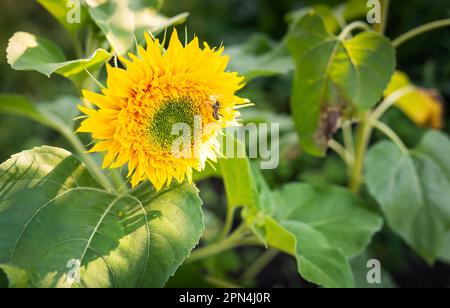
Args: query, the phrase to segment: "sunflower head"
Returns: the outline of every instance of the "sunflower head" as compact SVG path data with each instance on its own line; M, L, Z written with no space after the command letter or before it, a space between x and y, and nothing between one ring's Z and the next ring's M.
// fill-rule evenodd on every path
M119 58L126 69L107 66L107 87L99 94L83 90L86 106L80 106L80 110L88 117L82 122L78 132L91 133L96 143L90 152L105 152L103 168L119 168L128 163L128 176L134 186L147 179L159 190L165 185L169 185L174 179L180 183L187 179L192 182L193 170L202 171L208 160L215 162L219 149L217 137L223 127L236 125L239 114L236 107L245 103L245 99L236 96L236 92L243 87L243 78L236 73L226 71L229 59L223 55L223 47L218 49L211 48L205 43L201 49L197 37L183 47L175 29L167 48L163 50L159 41L146 34L147 48L138 47L138 55L129 54L129 59Z

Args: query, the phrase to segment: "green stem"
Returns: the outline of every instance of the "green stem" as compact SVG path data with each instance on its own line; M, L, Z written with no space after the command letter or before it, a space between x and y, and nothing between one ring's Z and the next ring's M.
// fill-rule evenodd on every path
M377 121L373 123L373 127L375 128L384 134L393 142L397 145L404 154L408 153L408 149L401 139L398 136L391 128L384 123L379 121Z
M387 26L389 10L390 2L390 0L381 0L381 11L382 9L381 16L381 23L375 25L374 27L375 31L383 35L385 34Z
M254 280L261 271L271 263L276 256L278 256L279 252L280 251L274 250L268 250L257 259L242 276L242 281L246 284L247 284Z
M333 150L335 153L339 155L342 160L350 167L352 164L351 156L349 152L349 151L346 150L345 147L340 144L340 143L333 139L331 139L328 143L329 148Z
M353 166L350 181L350 187L351 191L355 194L359 194L360 187L363 181L363 175L364 161L367 149L371 135L373 129L368 118L368 114L364 114L362 118L357 131L356 144L354 165Z
M119 192L124 191L128 192L129 190L127 183L123 178L121 174L120 169L113 169L110 174L111 176L112 181L116 188Z
M231 288L233 289L242 288L242 287L227 281L225 281L221 279L216 278L212 276L207 276L206 278L205 276L205 281L212 285L217 287L220 288Z
M234 220L235 207L229 208L231 207L228 207L224 224L224 226L220 235L219 234L219 239L224 239L230 232L232 228Z
M446 19L445 19L429 23L418 27L412 30L411 30L397 38L393 41L393 45L397 48L406 42L420 35L434 30L437 29L450 26L450 18Z
M371 31L371 28L366 23L359 21L355 21L344 28L339 37L340 40L344 40L355 30L359 29L369 31Z
M73 147L85 165L88 169L105 189L112 191L116 191L115 187L111 183L104 173L100 169L97 163L93 160L92 156L88 155L84 146L81 142L79 138L75 135L73 131L69 128L57 118L51 114L41 111L45 115L46 119L48 125L60 133Z
M355 147L353 137L352 127L352 123L350 121L349 123L345 123L342 128L343 132L344 143L347 150L352 156L353 160L354 159L355 151Z
M381 131L385 134L395 143L396 143L403 152L408 151L406 147L399 137L386 125L379 120L387 110L401 98L415 91L415 87L407 86L396 91L389 96L370 114L366 114L363 116L357 131L355 157L350 180L350 189L354 194L358 194L362 183L363 183L363 178L364 160L372 133L373 129L375 128Z
M106 176L100 169L97 163L93 159L91 155L86 154L86 150L84 146L76 135L72 131L66 132L60 131L61 134L69 141L76 151L80 158L84 163L88 169L101 184L104 188L110 191L116 191L116 188L111 184L110 180Z
M245 225L244 224L228 237L220 241L206 246L193 251L187 262L191 263L213 256L225 251L236 248L242 246L251 245L255 245L257 246L262 245L261 241L255 237L244 237L247 233L247 229Z
M388 109L394 105L397 101L405 96L410 94L414 92L416 88L412 86L406 86L394 92L386 98L384 100L372 113L370 116L370 121L374 122L380 119Z

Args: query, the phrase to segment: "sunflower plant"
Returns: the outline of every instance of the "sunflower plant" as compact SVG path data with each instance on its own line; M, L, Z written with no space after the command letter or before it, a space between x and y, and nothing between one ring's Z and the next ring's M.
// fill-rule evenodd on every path
M18 153L0 166L0 269L6 274L10 287L159 287L176 285L179 277L194 272L210 286L252 286L258 273L281 252L296 259L298 274L307 281L323 287L355 287L353 260L363 253L384 223L429 264L450 258L446 244L450 230L449 188L450 184L450 139L439 130L442 126L442 106L437 92L413 85L407 75L396 69L396 49L412 38L427 31L450 25L447 19L416 28L394 40L385 37L389 1L382 1L382 22L373 26L355 19L366 17L367 8L352 1L334 8L323 5L292 12L288 17L289 31L281 42L275 43L260 35L241 45L228 48L211 46L196 36L180 35L174 27L186 21L187 12L169 18L160 13L162 1L107 0L82 2L79 6L67 6L67 1L36 0L67 30L76 59L70 61L56 43L28 32L17 32L9 39L7 61L14 70L38 72L52 78L56 74L71 81L78 95L53 104L35 104L22 95L0 94L0 112L25 116L59 132L71 146L67 149L44 146ZM347 187L291 181L275 187L269 184L257 161L242 157L224 156L223 149L228 143L245 152L246 144L225 133L225 129L257 121L283 124L281 139L291 155L330 156L335 152L346 165ZM293 74L290 117L259 112L257 99L243 96L242 88L251 87L253 78ZM213 275L212 262L239 247L257 247L266 251L252 261L239 280L231 281ZM419 145L410 149L382 119L390 107L398 108L417 125L435 129L426 133ZM204 208L198 184L214 178L222 179L226 195L225 218L219 222ZM179 137L173 129L179 122L187 129L188 149L173 148ZM387 138L371 147L373 131L381 131ZM79 22L69 22L68 14L72 14Z

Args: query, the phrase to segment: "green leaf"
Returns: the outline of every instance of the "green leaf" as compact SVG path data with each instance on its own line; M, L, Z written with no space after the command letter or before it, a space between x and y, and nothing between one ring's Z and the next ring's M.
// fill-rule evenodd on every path
M39 3L57 19L71 35L74 38L76 38L77 33L80 29L86 20L87 12L84 6L80 5L78 7L77 2L81 4L81 1L74 1L70 4L70 0L37 0L38 4Z
M87 76L85 72L86 69L96 69L110 59L112 55L104 49L98 49L90 58L70 61L66 61L65 57L59 46L54 43L43 38L36 37L32 34L24 32L17 32L10 38L7 50L7 60L13 69L21 71L37 71L49 77L53 74L56 73L62 76L76 80L80 78L80 74L85 77Z
M348 191L342 188L314 186L307 184L291 184L276 192L271 191L262 175L256 167L251 165L248 159L244 158L229 158L219 160L221 172L224 180L229 206L234 207L243 207L242 215L246 223L252 230L265 244L296 257L299 273L307 280L326 287L350 287L354 284L348 259L362 252L369 243L374 233L381 229L382 221L379 216L372 213L356 198ZM225 145L234 144L236 153L245 153L245 148L243 144L235 140L231 135L227 135Z
M99 3L96 1L88 1L90 15L104 34L111 45L119 55L123 55L135 45L134 34L140 43L146 30L155 35L167 28L171 26L183 23L186 19L188 15L187 13L180 14L171 18L166 17L158 13L158 1L126 0L106 0ZM149 6L153 4L155 7Z
M246 151L244 144L230 135L226 135L223 149L226 149L226 145L233 145L235 156L231 157L222 158L218 160L221 174L226 188L227 199L228 207L233 208L243 207L244 206L250 208L259 208L260 202L256 185L253 178L251 166L249 161L245 155ZM231 151L226 154L232 154ZM236 155L240 152L240 156Z
M274 209L273 216L275 220L295 237L296 243L294 252L297 259L300 272L305 279L328 287L351 287L354 283L348 263L348 259L361 253L370 242L373 235L381 228L382 222L381 218L367 210L362 203L348 191L342 188L315 186L308 184L290 184L274 193Z
M293 25L288 36L288 46L296 64L296 69L291 102L291 106L296 126L300 136L300 142L306 152L312 155L323 156L327 147L328 141L335 131L338 117L350 118L357 112L363 112L373 107L381 98L395 69L395 51L388 39L374 32L363 32L348 40L332 35L327 31L321 18L316 13L310 13Z
M157 193L150 193L138 196L117 194L103 190L74 156L62 149L42 147L16 155L0 166L0 227L2 231L0 246L0 263L26 271L30 286L37 287L162 287L198 243L203 227L203 218L198 191L194 186L185 184ZM79 268L80 282L70 279L72 273L76 273Z
M348 190L336 187L314 186L307 184L290 184L285 186L280 190L276 192L274 197L276 206L275 218L279 221L292 223L299 222L307 224L314 229L324 235L328 242L342 250L345 256L349 258L360 254L370 241L374 233L380 230L382 225L382 221L380 217L370 212L361 201L354 197ZM292 196L298 196L293 199Z
M333 10L328 5L324 5L320 4L321 5L315 5L300 9L292 12L287 15L287 20L290 24L294 24L307 15L312 11L313 11L321 17L324 23L326 28L329 33L335 33L339 30L340 26L338 21Z
M68 96L63 96L52 102L48 102L36 104L31 103L28 99L20 95L6 94L0 94L0 113L4 113L9 114L26 117L55 130L60 131L62 129L71 133L73 130L74 121L73 120L79 113L76 107L76 104L79 100L79 98Z
M353 287L353 276L348 261L343 254L341 250L331 245L324 236L324 235L312 228L308 224L287 222L282 224L289 232L294 235L296 242L294 253L297 259L297 263L298 269L303 278L311 282L330 288L349 288Z
M450 230L450 155L450 139L441 133L432 131L427 133L417 148L407 153L402 152L395 144L385 141L379 143L370 150L366 162L366 181L370 192L380 205L392 230L402 237L412 248L430 264L434 262L444 248L445 237Z
M377 284L370 284L367 279L367 275L371 268L367 266L369 260L377 260L367 251L360 255L361 256L356 257L351 260L351 265L354 276L356 288L368 288L366 289L377 288L383 289L390 288L395 288L396 286L394 281L391 275L383 267L379 270L381 270L381 283Z
M284 42L277 44L273 42L265 35L255 35L244 44L240 45L231 46L226 49L226 53L230 56L230 65L229 69L232 71L236 71L246 77L246 82L259 77L266 77L286 74L294 70L294 65Z

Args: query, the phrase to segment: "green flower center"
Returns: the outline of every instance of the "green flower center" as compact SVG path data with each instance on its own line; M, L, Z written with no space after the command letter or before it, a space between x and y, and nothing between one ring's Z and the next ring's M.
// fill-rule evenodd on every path
M159 145L162 150L170 151L175 141L183 136L185 137L189 136L191 144L193 142L195 130L195 116L199 115L198 106L189 98L179 98L174 100L169 100L164 103L162 108L158 110L150 121L149 128L149 135L154 142ZM189 128L189 131L185 131Z

